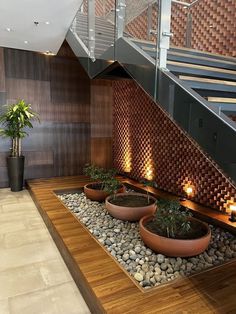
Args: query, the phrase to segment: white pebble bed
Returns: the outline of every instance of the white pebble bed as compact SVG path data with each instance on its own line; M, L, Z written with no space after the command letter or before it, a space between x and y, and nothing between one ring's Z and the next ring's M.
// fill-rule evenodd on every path
M66 193L58 196L65 204L79 219L87 228L110 253L144 289L149 288L163 284L180 277L188 276L214 266L219 265L236 257L236 237L223 229L217 227L211 226L212 236L211 242L208 249L203 253L197 256L188 258L171 258L154 252L145 246L140 237L138 223L118 220L109 215L103 203L94 202L86 198L85 193Z

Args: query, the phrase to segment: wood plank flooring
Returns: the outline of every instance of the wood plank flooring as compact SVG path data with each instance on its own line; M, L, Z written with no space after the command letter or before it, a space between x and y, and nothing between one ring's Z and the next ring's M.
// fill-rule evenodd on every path
M75 189L83 186L87 181L86 177L78 176L47 179L42 179L32 180L27 183L32 196L73 277L85 299L92 313L97 313L124 314L129 313L144 314L159 313L163 314L186 313L236 313L236 299L234 295L236 288L236 260L226 264L191 277L178 280L172 283L145 292L141 291L120 267L116 261L110 256L96 240L62 203L55 195L54 190Z

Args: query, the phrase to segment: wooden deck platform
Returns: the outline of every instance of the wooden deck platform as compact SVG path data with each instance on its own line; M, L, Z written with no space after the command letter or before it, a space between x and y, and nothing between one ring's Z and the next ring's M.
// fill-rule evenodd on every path
M100 313L123 314L129 313L142 314L160 313L162 314L189 313L193 314L218 313L236 313L236 299L234 295L236 288L236 260L218 267L188 278L177 280L164 286L154 288L145 292L141 291L126 273L110 255L63 204L57 197L54 191L67 189L70 190L82 187L88 181L85 177L82 176L78 177L68 177L32 180L27 183L31 194L48 228L66 263L76 283L80 289L92 313L96 314Z

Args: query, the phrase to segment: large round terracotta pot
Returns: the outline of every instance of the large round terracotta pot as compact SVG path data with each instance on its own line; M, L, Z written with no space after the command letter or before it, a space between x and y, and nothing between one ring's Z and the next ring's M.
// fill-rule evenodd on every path
M112 195L106 198L105 204L107 211L108 209L109 214L118 219L127 221L136 221L140 220L143 216L148 215L153 215L156 210L156 200L153 196L149 196L150 202L150 204L144 206L142 205L134 207L128 206L116 205L111 203L111 199L112 200L114 196ZM116 194L116 198L123 197L128 197L131 195L140 197L140 196L146 199L147 199L147 195L145 194L139 193L135 193L131 192L133 193L121 193L117 195Z
M101 186L101 183L90 183L84 186L84 192L87 198L88 198L93 201L96 201L101 202L105 200L107 196L111 195L110 194L100 189L99 190L99 186ZM121 184L121 187L119 188L117 193L121 193L125 192L125 188L124 185Z
M153 216L146 216L141 219L139 223L140 235L144 243L150 248L154 251L163 254L167 256L176 257L188 257L197 255L205 251L209 244L211 237L211 231L209 227L206 223L202 222L201 221L191 217L190 220L195 220L203 225L201 226L206 230L205 235L199 238L193 239L176 239L160 236L148 230L145 226L147 222L153 219Z

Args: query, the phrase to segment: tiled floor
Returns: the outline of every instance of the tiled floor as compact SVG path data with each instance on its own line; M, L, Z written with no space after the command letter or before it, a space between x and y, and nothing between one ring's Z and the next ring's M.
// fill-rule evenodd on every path
M12 193L9 189L0 189L0 314L86 314L90 312L63 261L50 235L27 190Z

